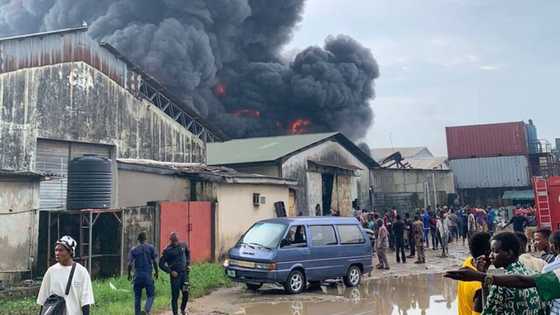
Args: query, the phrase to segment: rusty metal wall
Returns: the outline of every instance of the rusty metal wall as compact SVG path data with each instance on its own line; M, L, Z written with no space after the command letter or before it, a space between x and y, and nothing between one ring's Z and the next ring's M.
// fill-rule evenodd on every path
M6 73L22 69L38 67L63 63L81 61L86 63L99 70L123 87L129 88L127 81L128 77L135 78L137 74L130 70L126 64L107 50L101 48L98 43L89 37L87 33L87 28L81 28L74 31L64 32L53 34L46 34L43 36L33 36L0 41L0 73Z
M510 123L504 123L464 126L450 127L446 127L446 132L448 155L449 160L459 159L504 156L528 155L528 148L527 131L524 122L512 122Z

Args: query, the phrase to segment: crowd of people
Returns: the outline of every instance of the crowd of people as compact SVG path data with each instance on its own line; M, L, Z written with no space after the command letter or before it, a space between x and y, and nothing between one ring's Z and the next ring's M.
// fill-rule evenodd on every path
M496 209L492 207L480 208L467 206L455 209L437 205L434 209L430 206L424 209L418 209L401 215L397 209L393 208L382 213L375 209L373 211L359 210L354 210L354 216L360 221L364 228L371 230L375 236L374 249L379 260L378 269L390 269L386 251L396 251L396 263L406 263L407 259L416 258L415 263L422 264L426 262L424 249L441 250L441 257L449 256L448 244L459 240L463 244L477 232L486 232L492 235L498 229L503 229L512 224L514 231L524 233L526 229L528 237L531 242L533 233L532 226L536 225L533 209L519 207L514 211L515 215L508 221L508 212L503 209ZM405 255L405 248L409 251L409 255Z

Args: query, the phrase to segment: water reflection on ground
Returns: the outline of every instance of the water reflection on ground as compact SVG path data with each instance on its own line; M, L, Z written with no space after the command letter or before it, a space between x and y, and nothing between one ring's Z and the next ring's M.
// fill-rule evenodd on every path
M340 285L319 288L309 294L323 295L328 298L307 299L300 299L295 297L293 301L272 302L248 304L244 306L246 315L328 315L354 315L377 314L381 315L448 314L457 314L456 295L456 283L446 279L439 275L422 275L383 279L368 281L358 288L346 288Z

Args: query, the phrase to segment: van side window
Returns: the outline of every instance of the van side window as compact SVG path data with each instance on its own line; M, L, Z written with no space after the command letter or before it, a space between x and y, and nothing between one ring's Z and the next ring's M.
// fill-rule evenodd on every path
M291 226L289 229L285 239L282 243L282 247L306 247L307 243L305 227L304 225L299 225L295 226Z
M311 225L310 229L312 240L312 245L315 246L336 245L338 243L334 229L333 225Z
M361 244L365 242L365 240L362 233L360 229L357 225L337 225L338 230L340 237L341 244Z

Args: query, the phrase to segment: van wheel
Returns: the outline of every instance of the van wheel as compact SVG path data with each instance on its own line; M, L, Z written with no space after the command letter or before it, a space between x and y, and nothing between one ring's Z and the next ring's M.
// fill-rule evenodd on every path
M287 293L292 294L298 294L304 291L306 285L306 281L305 276L300 270L292 270L289 275L286 283L284 283L284 288Z
M248 290L252 291L256 291L261 288L263 284L261 283L246 283L246 286Z
M344 276L344 282L346 286L351 287L355 287L359 285L361 281L361 270L358 266L354 265L353 265L348 268L345 278Z

